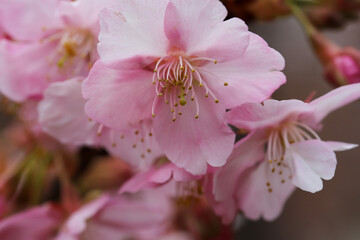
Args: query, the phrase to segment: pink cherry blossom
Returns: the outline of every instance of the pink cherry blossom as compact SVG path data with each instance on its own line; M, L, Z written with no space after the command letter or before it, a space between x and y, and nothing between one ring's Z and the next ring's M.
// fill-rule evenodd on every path
M247 137L238 142L233 153L229 158L229 162L216 173L213 190L219 205L223 207L226 202L235 202L235 208L242 210L247 218L256 219L262 217L267 220L273 220L279 215L286 200L296 187L313 193L319 191L323 188L322 179L327 180L333 178L337 161L334 152L351 149L358 145L339 142L323 142L315 131L321 128L321 121L332 111L360 98L360 84L354 84L339 88L309 103L296 100L287 100L283 101L267 100L263 104L255 103L247 103L235 108L226 115L229 123L239 128L250 131ZM224 217L224 221L229 222L228 212L220 212Z
M81 85L83 78L79 77L67 81L54 83L49 86L44 93L44 98L40 102L38 107L39 115L39 122L43 131L65 144L78 146L82 145L99 146L106 148L112 155L117 156L129 163L137 169L146 169L151 166L154 160L163 154L162 153L152 134L153 130L152 119L144 120L140 123L132 125L128 129L121 131L113 130L94 121L88 118L84 111L85 101L81 94Z
M62 220L62 215L60 211L54 206L49 204L30 209L19 213L4 219L0 221L0 239L32 240L33 239L49 240L52 239L54 232L60 224Z
M166 232L169 226L169 220L171 220L173 208L169 198L160 190L151 192L143 191L134 195L104 195L93 201L85 205L76 212L72 214L61 230L57 240L80 239L94 240L101 239L113 240L118 239L124 239L128 238L135 239L148 240L157 239Z
M225 110L248 101L262 101L270 96L286 79L280 71L284 66L284 61L281 55L272 49L258 36L249 32L243 21L237 18L224 21L227 11L219 0L194 1L190 0L125 0L116 2L114 8L101 10L100 19L101 28L98 49L101 61L95 65L84 83L83 96L89 100L86 105L86 112L92 118L107 126L120 130L132 122L137 122L152 115L154 119L154 134L160 146L171 161L194 174L205 174L208 165L215 167L222 166L233 149L234 135L224 123Z
M16 41L2 40L0 46L0 56L2 77L0 81L0 91L13 101L22 102L30 98L39 98L50 83L64 80L77 76L86 76L90 68L98 57L96 48L99 25L97 14L102 8L111 4L112 0L86 0L72 1L50 0L45 1L39 0L3 0L0 4L0 13L4 29Z

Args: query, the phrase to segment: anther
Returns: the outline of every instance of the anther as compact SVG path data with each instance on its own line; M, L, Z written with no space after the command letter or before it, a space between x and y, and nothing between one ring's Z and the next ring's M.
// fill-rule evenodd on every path
M151 149L147 149L147 152L150 153L151 153Z
M269 187L271 185L270 182L268 182L265 184Z
M217 99L215 99L215 103L219 103L219 100Z
M273 174L275 172L275 168L274 168L271 170Z
M199 115L197 115L196 114L195 119L198 119L199 117Z
M116 147L116 143L114 143L113 142L112 147Z
M136 135L140 134L139 133L139 131L137 130L133 133Z
M272 188L269 188L268 191L270 194L272 192Z
M150 132L149 135L150 137L154 135Z
M182 97L179 101L179 103L181 106L185 106L186 104L186 100Z
M228 86L228 83L226 82L225 81L224 86Z
M88 119L89 121L90 122L94 121L90 118Z
M131 147L136 148L136 144L132 144L134 145Z
M176 120L176 118L173 118L172 121L175 122Z
M182 115L182 112L179 112L179 115Z
M213 62L216 64L219 62L216 60Z
M142 138L139 140L143 143L144 142L144 138Z
M153 112L152 117L155 118L155 114Z
M284 178L283 180L282 178L281 183L284 184L285 182Z
M203 87L203 84L199 84L199 87Z
M271 160L268 161L270 165L272 162L272 160Z
M145 158L145 154L141 154L141 158Z

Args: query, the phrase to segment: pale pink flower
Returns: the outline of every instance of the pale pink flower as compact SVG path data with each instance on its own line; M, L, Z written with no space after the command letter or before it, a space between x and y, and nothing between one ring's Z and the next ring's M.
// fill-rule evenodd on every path
M50 83L64 80L77 76L87 76L89 69L98 57L96 48L99 25L97 14L102 8L110 4L113 0L84 0L72 1L50 0L45 1L39 0L2 0L0 4L0 13L4 29L16 41L2 40L0 44L0 63L2 75L0 82L0 91L13 101L21 102L30 98L39 98Z
M228 12L219 0L204 0L200 1L186 0L126 0L117 2L113 9L105 9L101 11L100 20L101 27L98 50L102 63L97 63L84 83L84 97L89 100L86 106L86 111L90 117L110 127L117 129L125 128L129 122L137 122L150 116L154 117L154 134L159 144L171 161L194 174L205 174L208 164L215 167L223 165L233 148L234 135L224 123L225 110L248 101L262 101L270 96L286 79L280 71L284 66L284 61L280 54L273 50L258 36L249 32L243 21L237 18L223 21Z
M62 220L62 215L61 211L52 205L48 204L42 206L33 208L16 214L0 221L0 239L29 240L51 240L54 233L60 224Z
M239 128L250 131L249 135L236 144L234 152L230 157L228 163L217 172L214 181L214 190L215 198L224 208L224 203L229 202L233 208L242 210L247 218L254 219L263 218L271 221L279 215L286 200L296 187L313 193L319 191L323 188L322 179L327 180L333 178L337 162L334 152L351 149L358 145L339 142L323 142L315 131L321 129L321 120L334 110L360 98L360 84L354 84L339 88L309 103L296 100L287 100L283 101L267 100L263 104L255 103L246 103L230 111L227 116L229 123ZM229 210L221 213L225 217L224 221L229 222Z
M79 77L62 82L52 83L44 92L44 97L40 102L38 106L39 116L38 120L43 131L65 144L75 146L87 145L104 147L113 155L119 157L133 166L138 169L146 169L151 166L154 160L163 154L162 153L152 134L153 130L152 119L143 120L141 123L134 124L127 129L121 131L113 130L94 121L88 118L84 111L85 101L81 94L81 85L83 78Z
M157 239L167 231L169 227L173 209L170 199L159 190L153 192L143 191L134 195L104 195L93 201L72 214L61 230L59 235L56 240L84 239L91 240L106 239L106 240L129 239L150 240Z

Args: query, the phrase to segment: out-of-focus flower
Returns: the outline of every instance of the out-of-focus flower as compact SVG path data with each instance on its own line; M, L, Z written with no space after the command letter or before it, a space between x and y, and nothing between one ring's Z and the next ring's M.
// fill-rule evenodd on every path
M320 191L323 186L322 179L330 180L334 175L337 162L334 152L351 149L358 145L339 142L330 142L322 141L318 135L313 129L319 129L323 118L336 109L360 98L360 83L338 88L319 98L309 103L296 100L277 101L273 100L266 100L263 105L258 103L246 103L230 111L227 116L230 124L250 131L249 135L237 143L234 151L227 164L217 172L214 181L214 191L217 201L225 203L230 202L232 206L243 211L246 217L253 219L264 218L271 221L278 216L286 200L296 186L305 191L314 192ZM224 211L226 215L230 213Z
M133 195L104 195L86 205L71 215L62 228L59 235L56 239L61 240L83 239L92 240L105 239L109 240L126 239L153 240L158 239L165 234L171 225L171 221L173 209L170 199L159 189L156 191L149 192L143 191Z
M134 124L127 129L122 131L113 130L88 118L84 111L85 101L81 94L81 83L83 78L79 77L65 81L51 84L44 93L44 98L40 103L38 108L39 112L39 121L44 131L65 144L78 146L81 145L100 146L104 147L112 154L119 157L137 169L147 169L153 162L153 160L162 155L162 154L153 136L153 132L152 119L145 119L140 123Z
M49 84L58 81L62 81L75 76L86 76L90 68L98 57L96 48L99 25L97 14L100 9L110 4L112 0L90 0L68 1L50 0L45 2L41 0L5 0L0 2L0 14L3 26L7 33L16 41L2 40L0 44L0 56L2 76L0 82L0 91L13 101L21 102L27 99L40 97Z
M44 240L48 240L53 239L54 234L56 230L59 226L62 220L62 214L60 210L56 207L52 205L49 204L33 208L16 214L0 221L0 239L33 240L38 239Z
M233 148L234 135L224 123L225 110L248 101L262 101L270 96L286 79L280 71L284 66L284 61L281 55L272 49L258 36L247 31L247 26L238 18L223 21L227 13L225 7L217 0L206 0L202 1L180 0L171 1L163 0L126 0L116 3L115 9L104 9L100 15L101 27L98 50L102 61L95 64L84 84L83 95L88 101L85 108L88 115L93 119L107 126L117 129L127 128L129 123L138 122L152 115L154 119L154 134L157 141L169 159L177 165L194 174L205 174L208 164L215 167L223 165Z

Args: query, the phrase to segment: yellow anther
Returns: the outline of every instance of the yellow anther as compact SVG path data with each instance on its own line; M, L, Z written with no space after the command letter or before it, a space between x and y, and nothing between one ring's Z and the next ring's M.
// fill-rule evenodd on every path
M155 114L153 112L152 117L155 118Z
M216 60L213 62L216 64L219 62Z
M199 115L197 115L196 114L195 119L198 119L199 117Z
M140 134L139 133L139 131L137 130L133 133L136 135Z
M271 185L270 182L268 182L265 184L269 187Z
M191 97L191 101L194 101L194 97Z
M215 103L219 103L219 100L217 99L215 99Z
M203 87L203 84L199 84L199 87Z
M171 109L171 113L174 113L174 109Z
M275 172L275 168L274 168L271 170L273 174Z
M206 99L208 96L208 94L205 94Z
M272 162L272 160L271 160L268 161L270 165Z
M179 100L179 104L182 106L185 106L187 102L186 101L183 97Z
M179 115L182 115L182 112L179 112Z
M224 86L228 86L228 83L226 82L225 81Z
M147 152L150 153L151 153L151 149L147 149Z
M195 69L192 69L192 72L195 72Z
M175 122L176 120L176 118L173 118L172 121Z
M272 193L272 188L269 188L268 191L270 193Z

